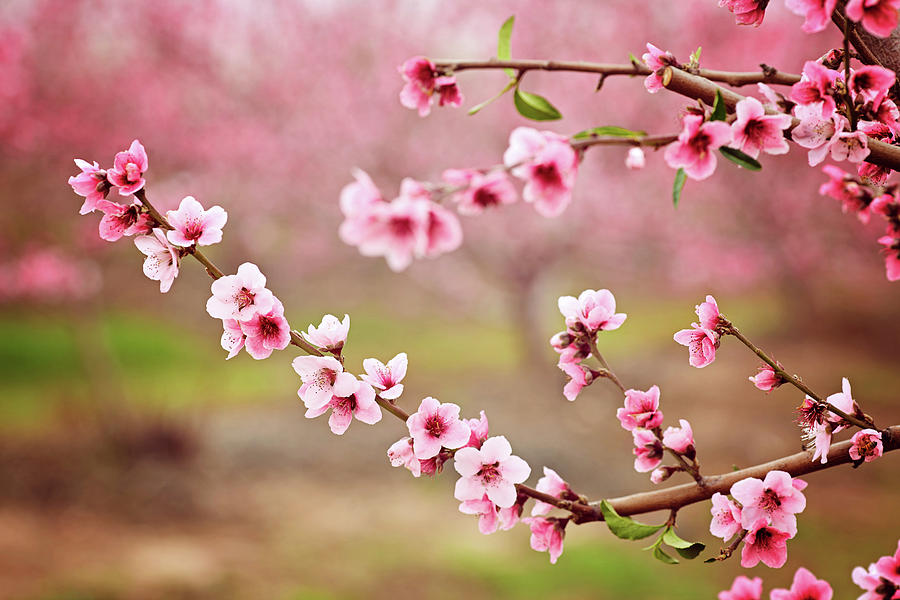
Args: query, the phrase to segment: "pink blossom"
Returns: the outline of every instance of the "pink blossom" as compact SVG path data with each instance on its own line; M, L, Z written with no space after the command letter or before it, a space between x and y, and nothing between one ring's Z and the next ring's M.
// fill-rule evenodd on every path
M484 411L482 410L478 419L464 419L464 423L469 427L471 434L466 446L476 448L480 448L489 436L489 423Z
M148 170L148 159L145 149L136 138L127 151L118 152L115 157L113 168L107 171L107 178L110 183L118 187L120 195L127 196L133 194L143 188L145 184L143 173Z
M679 421L681 428L669 427L663 432L663 445L677 452L691 456L695 453L693 449L694 444L693 433L690 424L687 420L681 419Z
M530 545L532 549L541 552L548 551L551 564L555 564L562 553L565 534L565 524L568 522L553 518L533 517L522 519L523 522L528 523L531 531Z
M677 467L662 466L657 468L652 471L650 477L651 483L657 484L661 483L671 477L676 472L683 469Z
M770 600L831 600L833 592L831 586L827 581L818 579L809 571L801 566L796 572L790 590L785 590L780 588L772 590L770 594Z
M798 106L794 109L796 116L800 119L800 123L791 131L791 138L800 146L809 149L808 160L809 166L814 166L822 162L827 156L833 145L837 140L837 134L841 132L846 125L846 120L837 112L826 118L821 116L817 108L805 110Z
M504 154L504 164L511 169L511 174L525 181L523 192L523 200L534 204L538 213L546 217L555 217L563 212L571 200L579 159L566 137L547 131L540 132L529 127L517 127L510 135L508 148Z
M811 461L814 462L821 457L821 463L826 465L831 442L833 430L830 424L826 423L817 423L807 430L805 438L813 442L814 452Z
M751 579L742 575L736 577L733 582L730 590L719 592L718 596L718 600L761 600L762 596L762 592L763 580L758 577Z
M819 189L820 194L829 196L841 202L843 213L853 212L862 223L869 223L869 205L874 201L870 189L856 178L833 165L827 165L823 167L823 172L829 177L829 181L821 185Z
M142 212L142 206L136 203L129 206L122 205L108 200L99 200L96 204L96 208L102 211L104 215L99 224L99 233L101 238L107 241L114 242L125 236L148 234L152 231L154 222L148 215Z
M853 21L860 22L867 31L879 37L885 38L891 35L898 23L898 9L900 9L900 0L850 0L846 6L846 16Z
M568 484L552 469L545 466L543 469L544 476L539 479L536 488L539 491L560 499L564 498L571 499L567 496L575 496ZM548 514L553 509L553 505L540 501L536 500L531 513L532 516L540 516Z
M106 171L100 168L96 161L92 164L80 159L74 159L76 165L83 171L77 175L69 177L68 182L76 194L86 198L79 212L83 215L93 211L98 208L97 203L107 197L110 185L106 177Z
M686 175L695 180L703 180L712 175L716 167L717 162L714 150L732 141L732 131L730 126L723 121L704 122L703 117L699 115L689 114L683 117L683 129L677 140L666 147L664 157L668 165L673 168L684 168Z
M885 257L886 273L888 281L896 281L900 280L900 238L893 235L887 235L878 238L877 242L886 247L881 250Z
M759 390L769 392L783 384L785 381L781 376L777 374L771 366L764 364L758 368L757 374L748 378Z
M412 439L408 437L404 437L396 442L388 449L387 454L392 466L397 467L402 466L409 470L414 477L420 477L422 471L421 466L421 462L415 455L412 447L413 443Z
M316 408L310 407L305 414L305 418L314 418L324 414L330 407L332 411L328 421L331 431L339 436L344 434L354 418L366 424L375 424L382 419L381 409L375 400L375 393L372 387L366 383L354 379L353 391L345 391L342 396L335 394L327 404Z
M746 25L759 26L763 21L769 0L719 0L719 6L724 7L734 14L736 23L740 25Z
M565 318L566 325L570 330L577 331L582 328L592 335L598 331L611 331L619 328L628 316L624 313L616 313L616 302L612 293L606 289L595 290L589 289L583 291L577 299L572 296L563 296L558 299L558 306L561 313Z
M246 337L245 342L245 347L248 353L255 359L264 359L269 357L275 349L282 350L288 346L291 340L290 327L284 316L284 307L278 299L274 297L272 309L265 313L257 312L248 320L240 321L240 327Z
M900 204L892 194L883 194L873 200L870 205L870 211L883 217L888 220L891 226L900 228Z
M407 371L408 361L406 353L399 353L389 360L386 365L374 358L363 359L363 366L366 372L361 378L372 386L382 398L389 400L395 400L402 394L404 387L400 382L404 379Z
M578 362L590 355L591 351L588 343L583 339L573 335L567 331L563 331L555 334L550 338L550 344L556 352L560 354L559 362Z
M420 252L420 256L433 257L456 250L461 245L463 237L460 223L458 218L453 212L434 202L427 201L428 213L424 245Z
M855 567L851 575L852 581L866 592L858 597L857 600L878 600L893 599L897 598L898 585L888 579L882 577L877 568L876 564L872 563L867 570L860 567Z
M224 331L221 338L221 347L228 352L227 360L236 356L244 346L246 337L240 325L240 321L233 319L222 319Z
M518 522L521 508L517 503L511 507L500 509L485 495L479 500L467 500L461 503L459 510L466 514L479 514L479 531L486 535L493 533L499 529L509 530Z
M457 107L461 106L464 98L458 87L454 76L442 76L435 79L435 91L438 96L438 102L439 106L448 106Z
M802 30L807 33L812 33L824 30L830 23L831 15L835 8L837 0L786 0L786 5L788 9L797 15L805 17L805 21L802 26Z
M786 561L787 555L786 543L791 535L772 526L767 525L765 519L759 519L750 529L744 540L744 544L741 555L741 567L750 568L756 566L760 561L772 568L781 568Z
M153 229L151 235L144 235L136 237L134 241L135 245L146 257L143 266L143 272L149 279L160 282L160 292L164 293L168 292L179 272L179 255L168 242L161 229Z
M643 149L639 147L631 147L628 152L625 160L625 164L628 169L635 170L644 168L646 161Z
M858 412L858 405L852 397L851 387L848 379L845 376L842 380L842 391L828 396L826 399L827 403L839 409L843 412L852 415ZM835 432L842 430L847 425L843 421L843 417L838 416L837 414L829 411L826 417L828 421L836 425Z
M455 487L455 498L462 501L480 499L485 495L500 508L507 508L515 505L517 494L515 485L524 482L528 477L531 470L527 463L517 456L511 455L512 448L504 436L495 436L486 440L480 449L469 447L462 448L455 453L455 468L461 476Z
M236 274L224 276L213 282L211 286L212 296L208 299L206 309L213 318L234 319L241 321L249 320L258 312L267 313L272 309L275 299L271 291L266 288L266 278L255 264L246 262L239 266Z
M828 68L815 61L807 61L804 65L801 81L792 85L790 99L803 107L815 108L823 119L829 119L834 113L836 105L833 95L835 82L843 76L839 72Z
M675 333L673 337L676 342L689 348L689 364L697 368L702 368L712 363L715 359L715 354L720 342L718 334L711 330L702 328L694 324L693 328L681 330Z
M367 173L359 169L353 169L353 175L356 181L343 187L340 196L340 204L341 210L345 217L345 221L340 226L339 233L342 240L349 244L356 245L356 241L365 238L373 218L373 208L385 201Z
M400 93L401 104L405 107L418 110L419 115L423 117L429 114L435 93L437 93L440 105L460 106L463 100L462 94L457 87L455 77L451 76L440 76L434 64L425 57L418 56L408 59L398 69L406 82Z
M746 529L750 529L761 518L774 527L787 533L792 537L796 535L797 529L796 513L802 512L806 505L806 499L802 492L793 485L790 474L777 470L768 472L764 480L756 478L746 478L735 483L731 488L730 493L742 506L741 525Z
M570 401L574 401L582 389L592 383L593 377L590 373L577 362L568 362L560 360L557 365L568 377L568 381L564 387L563 394Z
M181 202L177 211L168 211L165 217L174 228L167 233L169 241L176 246L188 247L193 245L206 246L221 242L223 236L222 229L227 221L227 214L223 208L217 205L205 211L199 202L191 196L186 196Z
M653 432L645 429L634 429L632 431L634 446L633 453L635 456L634 467L637 472L648 472L658 467L662 460L664 450L662 444Z
M866 462L870 462L881 456L883 452L882 433L872 429L865 429L855 433L851 440L851 446L849 450L849 454L852 459L856 461L862 459Z
M357 381L352 374L344 372L342 364L335 357L300 356L293 360L292 365L294 369L301 378L303 384L298 391L299 396L308 409L318 409L328 404L333 396L345 398L353 394L358 388Z
M831 157L836 161L841 161L846 160L853 163L861 163L870 153L868 146L868 137L861 131L846 132L839 130L833 139L830 147Z
M747 97L736 105L736 120L731 124L733 140L731 146L738 149L753 158L757 158L760 152L775 155L788 153L789 147L783 133L793 123L790 115L783 114L775 115L767 115L761 102L754 97Z
M897 586L900 586L900 542L898 542L897 551L891 556L884 556L878 559L874 565L875 572L882 578L892 583Z
M306 339L316 346L325 351L330 352L340 353L346 341L349 332L350 322L349 315L345 314L343 319L339 320L334 315L328 314L322 318L320 325L316 327L310 324L305 335Z
M634 389L630 389L625 392L624 408L619 408L616 415L624 429L630 431L639 428L652 429L659 426L663 420L663 414L659 409L659 401L660 391L657 385L653 385L646 392Z
M457 203L457 209L461 214L470 215L477 215L490 208L507 204L515 203L517 199L517 193L505 170L496 170L485 174L473 169L448 169L442 174L442 178L450 185L465 188L454 194L454 199Z
M872 102L874 109L878 109L882 100L886 97L889 90L896 80L896 76L893 71L877 65L865 65L855 70L850 77L850 88L853 93L860 96L868 102Z
M410 265L415 255L422 253L428 241L430 214L430 202L415 198L401 196L390 202L380 202L368 206L362 213L347 217L339 232L344 242L358 247L361 254L365 256L384 256L390 268L394 271L401 271Z
M465 445L469 440L471 432L468 426L459 417L460 409L458 405L450 403L441 403L433 397L426 397L421 403L416 413L411 414L406 422L413 441L415 454L418 459L424 460L434 457L440 452L441 448L456 449Z
M721 538L725 541L729 540L736 534L744 528L741 525L741 509L731 500L726 496L717 491L712 497L710 532L715 536Z
M715 330L719 324L721 314L716 301L713 296L707 294L705 301L700 304L695 306L695 312L698 317L700 327L711 330Z
M651 93L656 93L664 87L662 81L662 73L665 68L670 66L675 67L679 66L675 57L671 53L662 51L652 44L647 43L647 53L643 54L642 59L645 64L653 71L644 81L645 88Z

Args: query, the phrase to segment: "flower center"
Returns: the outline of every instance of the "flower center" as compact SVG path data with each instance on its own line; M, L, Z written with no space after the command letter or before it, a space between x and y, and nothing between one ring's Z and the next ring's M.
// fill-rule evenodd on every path
M561 176L555 163L549 162L551 163L543 163L535 165L532 172L534 178L546 185L557 185L561 183Z
M499 201L496 195L492 192L484 187L482 187L477 189L473 195L473 202L480 207L488 207L498 205Z
M414 231L414 226L412 220L408 217L393 217L388 223L388 228L391 234L394 236L402 238L411 237Z
M280 325L278 320L272 317L265 316L261 316L259 320L259 326L261 334L265 338L274 338L280 333Z
M483 465L477 476L486 484L491 484L502 477L499 470L499 463L494 463Z
M332 387L336 381L337 373L331 369L323 368L318 371L315 378L315 383L322 387Z
M198 240L201 236L203 232L203 228L201 222L195 219L192 219L187 222L185 226L184 233L185 238L192 240Z
M760 499L759 504L760 508L768 512L772 512L781 506L781 500L777 493L771 489L766 489Z
M255 294L251 292L246 288L242 287L240 291L236 294L235 299L239 310L242 310L247 307L253 304L254 300Z
M139 181L141 174L140 168L136 164L132 162L128 162L125 166L126 179L131 182L135 182Z
M447 429L445 421L439 416L435 414L428 417L425 422L425 429L430 435L436 438L440 438Z
M689 144L691 149L702 157L708 152L708 148L710 144L710 140L707 134L699 131L690 141Z

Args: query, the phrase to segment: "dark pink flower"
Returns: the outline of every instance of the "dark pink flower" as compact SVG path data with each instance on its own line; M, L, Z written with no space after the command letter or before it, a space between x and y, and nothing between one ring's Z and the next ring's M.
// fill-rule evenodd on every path
M102 211L104 215L99 224L99 234L102 239L113 242L118 240L125 236L148 234L153 230L154 221L147 214L142 212L142 206L136 203L129 206L122 205L108 200L99 200L96 204L96 208Z
M872 190L852 175L833 165L827 165L823 167L823 172L829 177L829 181L821 185L819 189L820 194L829 196L840 201L844 213L853 212L862 223L869 223L869 207L873 200Z
M760 519L751 527L745 539L741 555L741 567L750 568L756 566L760 561L772 568L781 568L786 561L787 555L786 541L791 537L788 533L766 524L766 519Z
M481 410L479 419L463 419L470 430L471 434L466 446L480 449L484 442L489 436L489 423L484 410Z
M272 307L267 313L257 312L249 319L240 322L241 329L246 337L245 342L245 349L253 358L258 360L268 358L275 349L282 350L290 344L290 327L284 316L284 307L278 299L274 298Z
M793 485L791 475L783 471L770 471L763 480L756 478L746 478L735 483L731 488L730 493L742 506L741 525L748 530L760 519L793 537L797 531L796 513L802 512L806 505L806 499L802 492Z
M517 194L506 172L502 170L496 170L485 174L473 169L448 169L442 174L442 178L451 185L465 188L453 195L459 213L467 215L477 215L490 208L516 202Z
M522 521L529 524L531 531L530 545L532 549L541 552L548 551L551 564L555 564L562 553L565 534L565 525L568 521L563 521L555 518L533 517L522 519Z
M187 196L181 202L177 211L167 211L166 218L174 228L167 233L169 241L176 246L187 247L194 245L203 246L219 243L222 239L222 229L227 221L227 214L223 208L217 205L205 211L199 202L191 196Z
M893 71L877 65L866 65L855 70L850 78L850 88L853 93L859 95L868 102L872 102L874 109L878 109L882 100L886 97L889 90L896 80L896 76Z
M413 441L407 436L396 442L388 449L387 454L392 466L397 467L402 466L408 469L414 477L420 477L422 471L421 462L415 455L412 447Z
M681 330L675 333L673 337L676 342L689 348L689 364L697 368L702 368L712 363L715 359L715 354L720 342L718 334L711 330L702 328L694 324L693 328Z
M770 594L770 600L831 600L833 592L831 586L827 581L818 579L809 571L801 566L795 574L790 590L780 589L773 589Z
M459 417L460 409L458 405L450 403L441 403L433 397L427 397L421 401L418 411L409 416L406 422L411 436L416 457L423 461L435 456L440 452L441 448L454 449L460 448L468 442L471 434L469 427Z
M712 497L710 532L715 536L721 538L725 541L729 540L736 534L744 528L741 525L741 510L732 500L717 491Z
M381 397L388 400L395 400L402 394L404 387L401 382L407 373L408 362L407 353L399 353L389 360L386 365L373 358L364 359L363 364L366 374L361 376L362 380L373 386Z
M645 64L653 71L644 81L645 88L651 93L655 93L664 87L662 83L662 73L665 68L670 66L675 67L679 66L677 60L671 53L662 51L652 44L647 43L647 53L643 54L642 59Z
M718 600L761 600L762 596L762 592L763 580L758 577L751 579L745 576L737 576L732 583L730 590L719 592L718 596Z
M664 451L662 443L651 430L639 429L632 430L634 446L633 453L635 456L634 467L637 472L648 472L658 467L662 460Z
M462 229L458 218L453 212L434 202L425 201L428 206L428 219L425 231L425 241L419 255L426 257L433 257L456 250L462 244Z
M897 26L898 22L898 9L900 9L900 0L850 0L846 6L846 16L853 21L860 22L865 29L874 35L884 38L888 37Z
M898 542L897 551L891 556L884 556L878 559L874 565L874 571L882 578L892 583L897 586L900 586L900 542Z
M712 175L716 167L717 161L714 150L732 141L732 129L727 123L721 121L705 122L702 116L689 114L683 117L683 129L677 140L666 147L664 157L668 165L673 168L683 168L688 177L697 180L703 180Z
M432 62L425 57L419 56L408 59L398 69L406 82L400 93L400 100L402 105L408 108L418 110L419 115L423 117L429 114L436 93L438 97L439 105L460 106L463 100L462 95L457 86L454 76L441 76Z
M435 91L438 97L438 106L447 106L460 107L463 101L463 96L457 85L456 80L454 76L442 76L435 79Z
M711 295L707 295L705 301L700 304L695 306L695 312L698 317L700 327L711 330L715 330L719 324L720 316L720 312L718 308L716 300Z
M761 102L754 97L747 97L736 105L736 120L731 124L733 139L731 146L754 158L758 157L760 152L775 155L787 153L789 148L783 132L792 125L792 117L786 114L772 115L767 115Z
M461 503L459 507L461 513L479 516L479 532L485 535L491 534L497 531L500 526L500 521L497 507L485 494L480 500L467 500Z
M539 491L547 494L559 499L568 498L574 494L568 484L551 468L543 467L544 476L539 479L536 488ZM536 500L531 513L532 516L541 516L546 515L553 509L553 505L540 501Z
M98 208L97 203L106 198L111 186L106 177L106 170L100 169L97 162L91 164L81 159L74 159L76 165L83 171L77 175L69 177L68 183L78 195L86 198L79 212L83 215L93 211Z
M170 289L179 272L179 255L168 242L161 229L153 229L151 235L144 235L134 238L135 245L146 257L143 266L143 272L149 279L160 282L160 292L165 293Z
M680 427L668 427L663 433L662 439L664 446L681 454L685 454L692 459L695 453L694 448L694 442L692 429L690 424L687 420L679 419Z
M414 256L422 254L429 240L430 209L431 201L401 195L392 201L364 205L347 202L362 211L349 216L345 210L347 218L340 228L340 236L344 242L358 247L361 254L365 256L384 256L390 268L395 271L401 271L411 264Z
M759 390L769 392L783 384L785 381L781 376L777 374L771 366L764 364L758 368L757 374L748 378Z
M558 299L558 307L565 320L567 328L572 331L587 331L590 335L600 331L609 331L617 329L622 325L627 317L626 313L616 313L616 302L612 293L606 289L595 290L590 289L582 291L578 298L571 296L563 296Z
M212 295L207 302L207 311L213 318L228 319L234 319L242 321L250 319L258 312L268 313L272 308L276 299L266 287L266 278L255 264L247 262L240 265L236 274L224 276L213 282L211 286Z
M568 362L561 359L557 365L569 378L563 390L564 396L570 401L574 401L582 389L592 383L593 377L590 373L577 362Z
M831 23L831 15L836 6L837 0L786 0L786 5L789 10L798 15L805 17L805 21L802 27L803 31L809 33L819 32L825 29Z
M355 384L353 391L342 396L334 395L328 403L318 408L308 408L305 414L306 418L314 418L323 414L330 408L332 412L328 421L331 431L338 435L343 435L349 427L354 418L366 424L375 424L382 419L381 409L375 400L375 393L371 386L358 380L354 380Z
M885 246L882 250L885 257L886 273L888 281L896 281L900 280L900 236L886 235L877 239L878 243Z
M736 23L740 25L747 25L758 26L762 23L769 0L719 0L719 6L724 7L734 14Z
M833 95L835 82L843 76L839 72L828 68L815 61L807 61L804 65L801 81L793 85L791 89L790 99L800 105L816 108L823 119L829 119L835 111L836 105Z
M872 429L865 429L855 433L851 440L852 445L849 450L850 457L854 460L864 459L865 462L870 462L881 456L883 452L882 433Z
M857 600L892 600L898 598L898 585L888 579L881 576L875 563L869 565L868 570L856 566L852 572L852 581L866 592L858 597Z
M308 409L318 409L328 404L333 397L349 397L358 389L357 380L352 374L344 372L343 365L335 357L300 356L293 359L292 366L301 378L303 384L298 391L298 395L304 403Z
M454 467L461 476L455 487L455 498L462 501L480 499L486 494L490 500L500 508L509 508L515 504L517 496L515 485L524 482L532 471L527 463L517 456L512 455L512 448L504 436L495 436L486 440L480 449L465 447L456 452Z
M657 385L653 385L646 392L634 389L630 389L625 392L624 408L619 408L616 415L624 429L631 431L638 428L652 429L659 426L663 420L663 414L659 409L659 403L660 391Z
M138 140L134 140L127 151L123 151L116 154L113 168L107 171L107 177L108 181L119 188L119 193L124 196L133 194L144 187L145 181L142 174L148 170L148 159L145 149Z
M549 131L540 132L532 128L518 126L510 135L508 148L503 155L504 163L511 171L512 175L526 181L522 196L525 202L534 203L537 212L546 217L555 217L562 213L570 202L578 166L578 156L569 143L568 138Z

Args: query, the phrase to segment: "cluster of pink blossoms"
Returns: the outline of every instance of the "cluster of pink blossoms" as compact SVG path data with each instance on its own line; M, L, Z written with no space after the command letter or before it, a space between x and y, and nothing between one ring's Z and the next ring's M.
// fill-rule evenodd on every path
M392 270L399 271L409 266L414 258L429 258L455 250L462 242L462 230L458 217L441 202L447 199L454 203L459 213L465 215L478 215L488 209L517 202L518 195L509 174L525 182L521 197L527 202L533 203L537 212L546 217L556 217L570 204L579 158L566 137L550 132L520 126L511 133L509 146L503 157L504 165L485 170L469 169L448 169L443 174L444 183L433 185L407 178L401 182L400 196L387 202L369 176L360 170L355 172L356 181L344 187L341 194L340 205L345 218L338 231L344 242L359 248L360 253L366 256L384 256Z
M820 459L822 464L826 463L833 435L852 425L842 417L830 411L827 406L832 406L846 414L860 418L865 418L864 414L852 396L850 384L847 378L842 378L842 391L828 396L825 405L808 396L804 400L798 410L798 424L802 427L804 439L814 447L813 461ZM861 451L864 458L876 452L876 448L866 449L865 438L859 438L860 447L857 451ZM877 455L867 458L866 463L881 455L880 432L874 432L877 436L879 441ZM859 432L854 437L858 436L863 432Z
M782 471L770 471L763 480L755 478L747 478L737 482L730 488L731 498L717 492L712 498L710 533L727 541L739 533L745 532L740 564L747 569L761 562L772 568L779 568L785 564L787 554L786 542L797 534L796 514L805 510L806 501L802 491L808 484Z
M869 32L880 37L888 37L898 24L898 9L900 9L900 0L849 0L846 5L845 14L851 21L858 22ZM831 21L831 15L837 6L837 0L785 0L786 7L794 13L805 18L802 30L808 33L823 31ZM762 23L769 0L719 0L719 5L726 8L735 15L736 24L758 26Z
M563 391L566 398L572 402L584 387L590 385L600 372L580 363L592 355L592 345L596 344L597 336L600 331L611 331L619 328L628 316L624 313L616 313L616 304L614 296L608 289L594 290L589 289L582 292L578 298L571 296L561 296L558 301L559 310L565 318L566 330L555 334L550 341L551 346L559 354L558 367L570 378Z
M167 212L168 230L161 228L162 223L157 223L140 200L133 196L145 188L144 174L149 166L146 150L138 140L134 140L128 150L117 152L112 169L101 169L96 161L92 163L79 159L74 159L81 172L68 180L74 191L85 199L79 213L86 214L99 210L104 214L99 225L100 238L109 241L117 241L125 236L135 236L135 246L146 256L142 270L149 279L160 282L160 291L164 293L170 289L179 272L180 259L194 246L204 246L221 242L223 228L227 221L227 213L219 205L206 210L191 196L185 197L177 210ZM106 199L113 186L117 188L120 196L132 196L131 205L126 205Z

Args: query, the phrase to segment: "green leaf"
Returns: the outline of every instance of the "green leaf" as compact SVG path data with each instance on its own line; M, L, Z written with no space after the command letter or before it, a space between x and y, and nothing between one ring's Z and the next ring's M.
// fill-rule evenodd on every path
M511 36L516 16L512 15L502 25L498 33L498 43L497 58L501 60L511 60ZM515 70L507 68L503 71L512 79L516 78Z
M659 545L658 545L653 548L653 556L657 559L667 564L679 564L678 560L670 556L663 551Z
M684 540L677 535L672 527L668 527L661 537L661 540L666 544L674 548L683 557L690 560L696 558L705 548L705 544L697 542L691 542Z
M723 146L718 149L724 157L734 163L741 167L751 171L758 171L762 169L762 165L756 160L739 150L732 148Z
M657 526L644 524L636 521L628 517L623 517L617 514L613 508L606 500L602 500L600 506L601 512L611 532L616 536L622 539L636 540L645 538L659 531L664 525Z
M712 113L710 117L710 121L725 121L727 117L727 109L721 91L717 89Z
M469 109L468 114L473 115L502 96L516 85L515 79L513 79L496 95L481 103Z
M702 47L698 47L690 56L690 62L695 65L699 66L699 61L702 49Z
M514 96L514 101L516 108L521 115L529 119L540 121L557 120L562 118L561 113L547 100L542 96L522 91L517 86Z
M582 139L589 138L593 136L607 136L629 138L639 138L647 135L646 131L639 131L631 130L616 126L599 126L576 133L572 138L575 139Z
M634 54L629 52L628 56L630 61L632 65L640 67L641 66L643 66L643 62L637 58Z
M677 208L686 179L686 174L683 168L679 168L676 173L673 188L673 192L672 194L674 207Z

